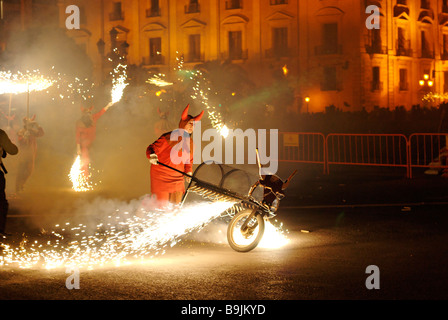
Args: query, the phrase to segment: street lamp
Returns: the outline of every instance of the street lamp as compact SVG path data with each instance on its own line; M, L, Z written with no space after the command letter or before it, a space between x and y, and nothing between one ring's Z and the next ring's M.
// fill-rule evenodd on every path
M433 87L434 83L434 81L432 80L430 80L430 78L428 74L424 74L423 79L421 80L419 80L419 84L421 87L425 87L425 86L429 87Z
M305 100L306 104L306 110L308 114L309 112L309 107L310 97L308 96L306 96L304 100Z
M421 92L424 94L428 94L430 93L431 89L434 85L434 80L430 79L430 77L428 74L424 74L423 77L423 79L419 80L419 84L421 88ZM423 98L424 101L426 96L426 95Z

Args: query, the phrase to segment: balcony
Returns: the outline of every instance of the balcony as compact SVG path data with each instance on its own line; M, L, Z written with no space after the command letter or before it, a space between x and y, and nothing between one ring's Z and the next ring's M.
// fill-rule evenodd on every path
M109 20L111 21L115 21L124 20L124 13L122 12L114 12L109 14Z
M200 4L198 3L191 3L187 5L185 5L185 14L200 13Z
M387 52L387 46L382 46L381 43L374 44L366 45L365 48L367 53L370 54L386 54Z
M334 82L327 82L323 81L320 85L320 90L323 91L339 91L339 92L343 90L343 87L342 82L338 81Z
M290 57L291 55L291 49L290 49L286 47L282 48L280 47L276 47L269 49L265 50L265 57L268 59L281 58Z
M399 56L408 56L410 57L412 53L412 51L410 48L410 40L401 40L396 42L396 55Z
M150 8L152 9L147 9L146 12L146 17L157 17L161 16L161 9L159 8Z
M195 54L191 53L186 56L185 61L187 63L192 63L203 62L205 61L203 52L202 54Z
M315 49L315 55L325 55L342 54L342 45L322 45L320 46L316 46Z
M248 58L248 50L240 50L242 51L238 51L223 53L221 53L221 60L232 60L230 61L239 60L247 60Z
M288 0L270 0L270 5L277 5L288 4Z
M432 50L426 48L422 48L421 54L421 58L430 59L434 59L434 51L430 51Z
M242 2L241 0L239 1L231 0L227 0L225 4L225 9L227 10L238 9L242 9Z
M409 84L406 82L407 83L401 82L399 84L399 91L408 91L409 89Z
M377 81L371 81L371 90L372 92L377 91L382 91L383 89L383 82Z
M155 56L144 57L143 60L143 65L148 66L160 65L164 65L165 63L165 61L164 56L160 55L157 55Z

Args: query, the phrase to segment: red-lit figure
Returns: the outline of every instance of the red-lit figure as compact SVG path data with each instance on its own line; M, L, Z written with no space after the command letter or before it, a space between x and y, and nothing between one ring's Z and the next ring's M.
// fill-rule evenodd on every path
M156 199L159 206L163 206L168 203L179 204L185 191L184 176L180 173L158 164L158 162L162 163L187 174L192 175L193 155L194 146L191 134L193 133L195 121L200 121L205 111L194 117L188 114L189 104L183 112L179 125L179 129L171 132L165 133L153 143L147 147L146 155L152 165L150 170L151 182L151 193Z
M156 137L159 137L165 133L169 132L172 128L168 120L169 111L163 112L158 108L157 107L157 111L159 115L159 119L155 124L154 126L154 130Z
M44 131L42 127L35 121L36 116L35 115L31 118L23 118L24 125L22 129L18 131L17 135L18 139L18 144L20 151L19 159L18 170L16 178L16 192L19 193L23 190L25 184L33 172L34 171L36 155L37 155L37 138L44 136Z
M96 113L92 115L93 105L89 108L81 108L82 114L81 118L77 121L76 126L76 135L77 153L81 158L81 169L84 175L87 177L89 176L90 152L90 149L96 137L97 120L113 105L110 102L109 104Z

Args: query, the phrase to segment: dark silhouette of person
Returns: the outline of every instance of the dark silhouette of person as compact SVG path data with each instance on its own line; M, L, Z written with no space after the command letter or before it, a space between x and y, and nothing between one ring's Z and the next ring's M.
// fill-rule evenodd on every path
M0 159L0 165L1 169L0 172L0 236L5 237L3 236L9 235L5 233L6 221L9 205L7 200L5 191L6 185L5 174L7 173L6 169L3 164L2 159L8 155L6 154L15 155L18 153L18 147L14 144L13 144L8 136L5 131L0 129L0 153L2 156Z

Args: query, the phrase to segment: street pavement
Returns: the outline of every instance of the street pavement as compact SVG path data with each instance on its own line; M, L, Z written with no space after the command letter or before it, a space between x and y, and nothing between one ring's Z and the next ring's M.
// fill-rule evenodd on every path
M416 175L415 179L408 179L380 170L374 175L367 176L362 172L333 172L328 177L315 172L304 172L287 191L287 197L282 203L277 218L288 232L289 243L282 248L272 249L258 248L248 253L237 253L226 244L225 225L216 220L198 234L189 236L162 256L139 263L118 267L109 266L91 270L80 270L80 290L66 288L67 273L63 270L18 269L10 266L0 267L0 300L30 299L75 300L316 300L435 300L448 298L446 266L448 262L447 228L448 224L448 181L438 176ZM10 232L17 234L24 232L32 233L57 221L69 217L78 200L64 193L52 203L45 200L52 195L42 195L42 203L24 204L19 200L11 201L12 213L8 221ZM380 272L379 289L368 289L366 267L376 265ZM93 201L99 195L89 195L89 201ZM53 214L59 210L62 216Z

